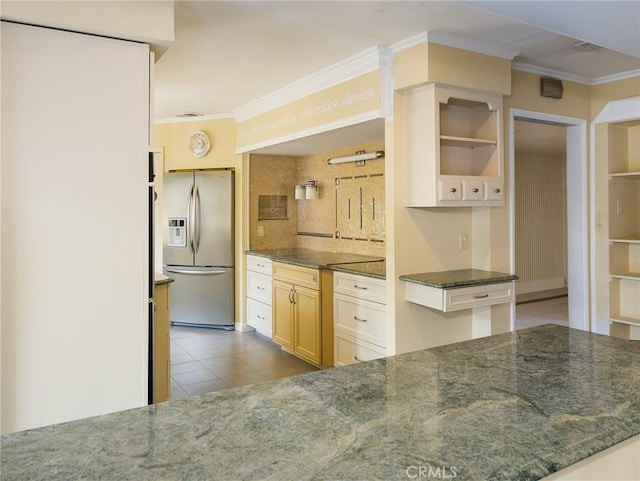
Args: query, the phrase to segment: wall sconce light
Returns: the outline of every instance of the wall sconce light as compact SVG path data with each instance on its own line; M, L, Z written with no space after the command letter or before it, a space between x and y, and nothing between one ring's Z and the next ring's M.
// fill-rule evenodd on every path
M358 151L355 155L339 157L336 157L328 159L328 164L332 165L350 162L355 162L360 163L357 165L364 165L364 161L379 158L384 156L384 151L378 151L366 153L363 151Z
M318 199L318 181L312 180L305 183L296 185L295 188L295 200L308 199Z

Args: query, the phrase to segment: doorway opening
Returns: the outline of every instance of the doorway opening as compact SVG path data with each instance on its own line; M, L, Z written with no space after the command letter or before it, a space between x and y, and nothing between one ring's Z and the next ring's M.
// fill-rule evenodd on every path
M566 126L516 119L514 124L515 150L514 166L515 230L515 253L516 271L519 277L516 283L516 304L515 325L517 329L550 323L568 326L567 252L566 185Z
M550 321L553 316L561 316L564 308L570 327L586 330L590 328L588 305L588 258L586 120L518 109L509 109L509 157L510 193L509 204L511 216L510 235L511 268L518 276L523 270L523 282L519 300L524 303L528 298L523 294L529 294L529 298L565 296L566 306L561 305L563 301L549 300L549 310L555 312L546 317L541 315L541 324ZM552 127L560 130L564 135L564 164L554 163L553 159L542 160L542 156L523 156L516 152L523 147L516 137L516 132L530 127L532 131L544 132ZM516 179L519 164L521 170L527 167L543 185L545 176L555 176L555 186L546 186L546 195L531 185L530 194L517 189L520 179ZM524 214L518 211L517 198L520 194L546 196L541 212ZM526 243L533 258L528 260L517 257ZM515 219L520 215L537 216L530 218L518 237L517 230L523 225L522 218ZM522 326L517 325L518 309L513 307L511 329ZM552 173L542 174L542 164L537 166L526 162L546 163ZM541 198L529 200L529 204L540 204ZM533 308L525 308L522 303L521 314ZM555 190L555 200L549 193ZM527 261L530 266L522 267Z

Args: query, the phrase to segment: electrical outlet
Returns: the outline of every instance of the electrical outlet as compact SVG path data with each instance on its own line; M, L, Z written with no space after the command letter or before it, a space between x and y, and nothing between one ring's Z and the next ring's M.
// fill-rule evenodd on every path
M258 225L257 228L257 236L260 237L264 237L265 235L265 231L264 226L260 225Z
M463 233L459 234L459 249L462 250L466 250L468 247L468 237L466 233Z
M618 215L622 215L623 213L623 203L621 199L617 199L616 202L616 214Z

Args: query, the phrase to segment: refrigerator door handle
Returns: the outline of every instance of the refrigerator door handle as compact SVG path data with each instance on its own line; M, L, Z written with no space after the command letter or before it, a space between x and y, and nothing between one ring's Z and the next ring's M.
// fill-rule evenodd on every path
M195 228L195 198L194 193L195 183L190 186L190 189L188 199L188 221L189 225L187 230L188 232L188 241L190 254L195 255L194 237L193 232Z
M201 270L197 271L191 270L184 270L167 267L166 266L165 270L171 273L191 275L221 275L226 273L226 271L207 271Z
M200 231L201 217L200 200L200 196L198 186L195 182L194 184L194 193L193 197L195 226L194 239L194 253L198 253L200 242Z

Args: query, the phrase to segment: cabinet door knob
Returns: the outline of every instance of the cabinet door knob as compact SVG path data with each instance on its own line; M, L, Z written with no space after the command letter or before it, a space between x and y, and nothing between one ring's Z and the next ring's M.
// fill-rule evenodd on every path
M452 187L450 190L450 192L454 193L458 191L457 190L455 187Z
M475 193L478 193L479 191L479 189L478 188L474 188L472 191Z
M502 191L498 188L497 188L495 189L494 190L495 193L499 193Z

